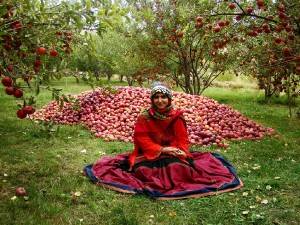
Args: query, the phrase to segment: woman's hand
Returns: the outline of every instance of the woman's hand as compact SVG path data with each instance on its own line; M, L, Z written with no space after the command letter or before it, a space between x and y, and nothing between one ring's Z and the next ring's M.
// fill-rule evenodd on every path
M183 151L177 148L169 146L170 147L163 147L162 152L163 153L171 155L177 157L186 157L186 153Z

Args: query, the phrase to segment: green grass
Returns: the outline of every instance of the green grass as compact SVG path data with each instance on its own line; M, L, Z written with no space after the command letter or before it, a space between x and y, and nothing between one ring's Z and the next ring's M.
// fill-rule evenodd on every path
M288 118L288 112L285 106L278 104L265 105L257 103L262 94L252 89L235 89L213 88L207 90L204 94L217 100L222 103L228 104L248 117L264 125L276 129L277 135L258 141L232 141L228 149L204 148L196 148L200 151L219 151L234 164L245 186L238 191L205 198L170 201L155 201L143 196L132 196L97 187L89 182L81 173L83 166L94 161L100 157L102 153L109 154L116 154L132 150L132 144L117 142L105 142L92 136L89 131L80 126L61 126L56 133L49 135L43 131L37 124L27 120L18 120L15 115L17 107L12 97L5 95L2 86L0 92L0 163L1 167L0 178L0 224L43 224L160 224L263 224L300 224L300 184L299 180L300 168L300 121L294 118ZM63 87L66 93L79 93L90 88L81 82L78 86L71 78L56 83L57 87ZM29 199L18 198L12 201L17 186L24 186L29 194ZM39 97L39 106L47 103L51 98L50 93L44 91ZM80 191L81 196L73 200L71 192ZM263 199L268 199L268 204L260 204ZM86 149L86 154L82 153L82 149ZM270 190L266 189L268 185L272 186ZM125 85L119 83L115 85Z

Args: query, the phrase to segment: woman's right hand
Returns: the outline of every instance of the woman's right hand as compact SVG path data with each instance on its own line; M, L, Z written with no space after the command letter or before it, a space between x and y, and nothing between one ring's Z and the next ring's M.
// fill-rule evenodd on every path
M186 157L186 153L183 151L177 148L169 146L170 147L163 147L162 152L163 153L171 155L177 157Z

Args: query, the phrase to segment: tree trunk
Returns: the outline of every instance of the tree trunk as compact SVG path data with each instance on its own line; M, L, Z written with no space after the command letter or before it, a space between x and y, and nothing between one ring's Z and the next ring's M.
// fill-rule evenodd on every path
M123 79L124 75L119 75L119 81L122 82L123 82Z
M111 80L112 74L111 73L107 73L107 81L110 82Z
M133 84L133 79L128 76L126 76L126 79L129 86L132 86Z

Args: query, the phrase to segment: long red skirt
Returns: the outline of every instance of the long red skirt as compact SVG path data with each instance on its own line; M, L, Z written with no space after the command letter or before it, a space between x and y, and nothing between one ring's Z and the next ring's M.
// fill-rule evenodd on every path
M121 192L136 194L145 194L153 198L164 200L206 196L230 191L241 188L243 185L241 180L239 179L233 166L219 154L206 152L205 153L193 152L193 159L183 161L174 157L166 156L162 156L155 160L150 161L144 160L138 160L132 171L128 171L128 154L121 154L114 157L103 157L94 164L86 166L84 169L85 174L96 184Z

